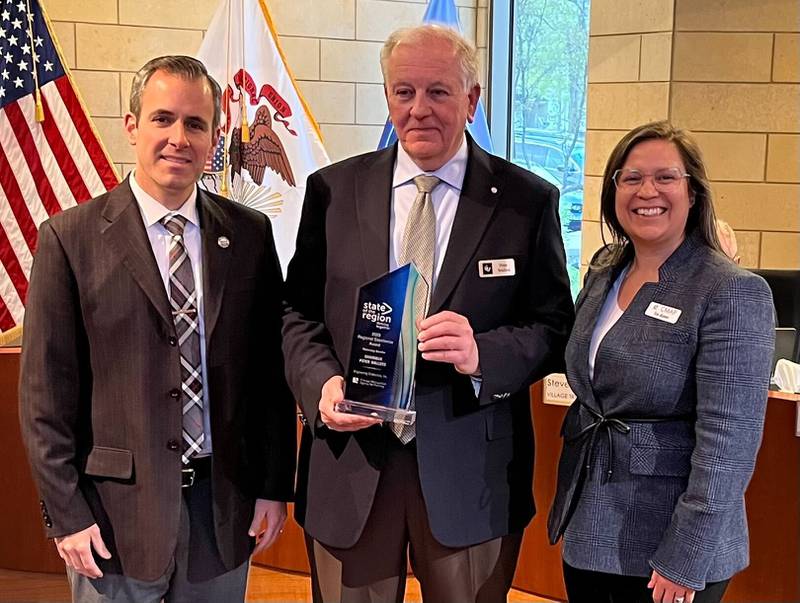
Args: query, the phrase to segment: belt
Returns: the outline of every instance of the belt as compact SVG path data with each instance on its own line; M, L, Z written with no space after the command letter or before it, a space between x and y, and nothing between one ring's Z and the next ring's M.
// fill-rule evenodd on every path
M211 472L211 464L212 466L211 456L205 456L203 457L197 457L190 459L189 463L182 468L181 473L181 488L187 488L193 486L198 480L210 478Z
M614 450L612 434L612 430L627 435L631 428L629 423L652 423L682 421L694 418L694 414L688 414L666 417L630 417L605 415L579 400L579 405L591 415L594 421L582 429L577 434L565 438L566 442L574 442L589 436L589 442L585 454L584 463L588 478L592 479L589 471L591 467L593 450L597 435L601 430L605 430L607 437L608 463L606 478L610 478L613 473Z

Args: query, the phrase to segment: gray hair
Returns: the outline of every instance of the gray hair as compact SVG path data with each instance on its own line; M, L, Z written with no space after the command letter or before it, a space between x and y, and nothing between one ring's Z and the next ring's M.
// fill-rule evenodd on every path
M167 55L151 59L137 71L132 81L129 105L131 113L136 117L137 121L140 117L143 92L145 87L149 80L158 70L190 81L194 81L205 78L212 93L214 109L212 124L212 131L216 130L219 125L221 117L221 98L222 94L220 86L209 74L203 63L192 57L180 55Z
M388 62L395 48L400 44L415 43L433 40L439 40L449 43L458 62L463 76L465 89L468 90L479 84L477 51L474 45L459 33L449 27L435 24L424 24L416 26L398 29L391 33L383 45L380 55L380 61L384 82L387 83L388 69Z

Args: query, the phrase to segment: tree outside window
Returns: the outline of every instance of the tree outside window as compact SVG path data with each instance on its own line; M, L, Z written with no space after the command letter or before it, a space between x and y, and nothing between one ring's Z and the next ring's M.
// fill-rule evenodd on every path
M586 119L589 0L512 0L512 42L508 89L511 99L508 126L510 132L508 150L510 160L553 183L561 190L560 214L573 296L580 289L579 272L584 183L583 179Z

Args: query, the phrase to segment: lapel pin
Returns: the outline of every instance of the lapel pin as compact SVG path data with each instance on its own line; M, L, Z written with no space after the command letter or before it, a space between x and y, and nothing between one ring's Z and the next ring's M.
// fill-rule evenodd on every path
M490 189L491 193L496 194L498 191L497 187L492 186Z
M227 237L223 236L222 236L217 239L217 243L220 248L225 249L229 247L230 245L230 241Z

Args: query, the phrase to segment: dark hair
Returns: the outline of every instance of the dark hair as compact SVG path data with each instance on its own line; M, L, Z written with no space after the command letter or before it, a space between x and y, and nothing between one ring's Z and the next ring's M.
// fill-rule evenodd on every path
M616 170L621 169L632 149L640 143L650 140L663 140L673 143L679 152L689 177L688 185L693 203L689 211L686 227L686 234L697 230L701 238L709 247L722 252L716 230L716 221L710 185L700 150L696 142L686 130L677 128L667 121L657 121L638 126L626 134L617 144L610 155L604 171L601 196L601 218L606 224L611 232L613 240L611 253L603 255L600 261L604 265L614 265L632 253L628 245L630 239L617 218L615 204L616 188L612 178Z
M219 126L221 115L221 89L219 85L209 74L203 63L192 57L180 55L167 55L152 59L140 68L134 76L132 83L129 103L130 111L138 121L141 111L142 96L146 85L150 78L158 71L162 71L192 81L205 78L212 93L214 111L212 123L212 132Z

